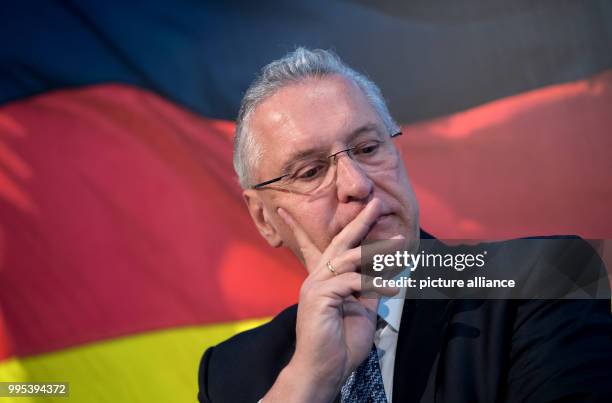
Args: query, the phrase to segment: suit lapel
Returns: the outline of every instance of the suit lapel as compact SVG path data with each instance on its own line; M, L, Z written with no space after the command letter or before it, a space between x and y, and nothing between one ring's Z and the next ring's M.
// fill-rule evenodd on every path
M415 300L407 299L404 306L398 338L394 368L393 393L393 402L407 402L430 401L429 396L433 397L433 387L435 387L435 375L437 371L438 356L441 348L447 323L447 308L450 302L446 300Z
M433 401L434 397L438 360L453 303L448 300L422 300L410 298L408 293L403 309L397 344L394 368L393 393L393 402L424 402ZM430 235L421 230L421 239L434 239ZM419 276L418 270L412 273Z

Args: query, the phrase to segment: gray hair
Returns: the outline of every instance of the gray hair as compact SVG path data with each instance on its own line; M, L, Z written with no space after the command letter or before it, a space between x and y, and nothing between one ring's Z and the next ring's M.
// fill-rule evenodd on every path
M250 132L250 119L257 106L281 88L288 85L297 83L309 78L320 78L331 75L339 75L355 83L363 92L367 99L379 115L390 135L399 131L399 127L390 114L379 88L365 76L350 68L334 53L330 51L319 49L310 50L300 46L294 51L281 58L270 63L263 68L261 74L250 86L243 97L237 119L234 146L233 164L241 186L245 189L251 186L252 172L261 158L263 152Z

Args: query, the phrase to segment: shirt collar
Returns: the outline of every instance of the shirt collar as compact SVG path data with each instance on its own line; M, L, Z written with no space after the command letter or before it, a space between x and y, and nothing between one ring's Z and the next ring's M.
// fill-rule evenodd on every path
M401 287L398 294L392 297L388 297L384 296L380 298L377 314L396 332L400 331L399 330L405 297L407 291L405 287ZM409 277L411 272L408 267L394 277L395 280L402 276Z

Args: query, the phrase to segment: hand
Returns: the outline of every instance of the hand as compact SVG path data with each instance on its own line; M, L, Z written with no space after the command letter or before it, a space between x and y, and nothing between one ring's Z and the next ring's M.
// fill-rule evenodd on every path
M375 329L378 298L362 296L362 275L356 272L359 267L361 258L361 243L380 214L380 202L374 199L337 235L333 239L325 251L321 252L302 229L285 210L279 209L278 213L293 231L310 273L302 285L299 300L296 329L296 351L289 365L304 379L308 379L314 387L330 390L332 399L348 375L367 357L372 346ZM390 296L397 293L397 288L376 288L374 292ZM326 264L331 261L336 271L336 276L331 272ZM404 238L396 235L395 239Z

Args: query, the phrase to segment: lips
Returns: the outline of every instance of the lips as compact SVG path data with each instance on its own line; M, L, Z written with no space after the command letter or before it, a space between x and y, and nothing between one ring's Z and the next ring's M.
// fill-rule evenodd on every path
M388 213L386 214L382 214L375 222L375 224L383 221L394 215L394 213Z
M395 215L394 213L387 213L379 216L379 218L375 221L374 221L369 230L365 238L369 238L370 236L374 235L373 232L377 232L381 230L383 230L387 223L391 222L391 221Z
M387 221L393 216L396 214L392 213L384 213L386 214L381 214L373 223L371 227L372 228L378 224L381 224Z

